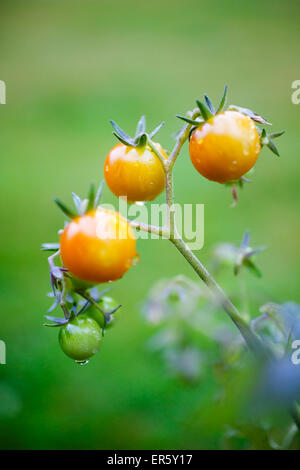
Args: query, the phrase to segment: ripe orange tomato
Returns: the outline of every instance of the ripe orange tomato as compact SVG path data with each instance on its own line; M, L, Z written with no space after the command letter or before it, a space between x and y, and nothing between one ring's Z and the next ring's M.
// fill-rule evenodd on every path
M191 136L189 146L189 151L192 162L197 171L207 179L221 183L231 182L239 179L253 167L257 159L261 149L260 140L255 124L251 118L239 112L233 111L226 111L214 116L203 124L195 129Z
M151 201L162 192L165 186L165 174L161 162L149 146L139 147L127 146L120 142L110 151L105 160L104 173L106 182L111 191L117 196L127 196L128 202L145 201ZM158 143L155 144L163 156L167 158L166 153Z
M127 221L117 212L110 210L99 208L100 209L90 211L83 215L77 217L70 222L65 228L60 237L60 245L61 257L64 265L70 272L75 277L86 282L99 283L111 281L121 278L125 273L134 263L137 256L136 249L136 240L132 229Z

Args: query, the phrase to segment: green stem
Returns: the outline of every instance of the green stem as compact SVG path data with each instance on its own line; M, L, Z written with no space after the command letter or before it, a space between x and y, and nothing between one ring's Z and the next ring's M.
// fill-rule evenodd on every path
M128 221L133 228L147 232L156 234L161 236L165 238L169 238L169 234L168 230L164 228L159 226L155 226L142 223L141 222L128 220Z
M214 298L229 316L240 331L248 346L255 354L260 356L266 354L260 339L251 329L247 322L242 317L237 309L230 300L219 285L196 256L194 254L183 240L177 234L170 240L189 263L194 270L211 291Z
M77 291L79 295L80 295L85 299L87 300L97 308L103 315L103 317L106 312L98 305L98 304L93 298L93 297L89 295L86 291L78 290L80 291Z

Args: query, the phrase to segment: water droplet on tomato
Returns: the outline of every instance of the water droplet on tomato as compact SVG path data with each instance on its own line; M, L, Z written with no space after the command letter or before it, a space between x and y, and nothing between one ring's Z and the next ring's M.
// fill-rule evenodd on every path
M76 360L75 361L76 363L80 365L85 365L89 363L89 360L82 361Z
M140 262L140 256L137 254L131 263L132 266L134 266Z

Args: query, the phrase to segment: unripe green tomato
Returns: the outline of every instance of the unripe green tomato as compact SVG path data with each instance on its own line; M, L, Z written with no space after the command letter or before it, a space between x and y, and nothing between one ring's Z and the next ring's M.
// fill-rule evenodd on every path
M73 291L83 290L88 289L96 285L95 283L87 282L79 279L69 273L69 276L71 277L66 277L66 286L68 290Z
M83 362L88 360L92 356L97 353L101 345L102 339L102 333L100 327L96 321L85 314L81 314L74 318L65 325L61 327L59 334L59 343L64 353L71 358L78 362Z
M111 312L119 306L118 302L114 299L108 296L103 296L100 301L99 304L102 309L107 313ZM113 326L115 325L115 315L113 314L109 316L107 316L107 320L105 324L105 329L109 329Z
M114 325L115 321L114 315L106 316L110 320L107 322L105 321L105 317L103 313L92 304L86 312L86 314L93 318L99 324L101 328L109 329ZM119 304L112 298L107 296L103 296L98 303L101 309L106 313L110 312L117 308Z
M108 316L105 326L105 329L109 329L113 326L115 325L115 315L112 315Z
M111 312L113 310L118 307L119 304L118 304L116 300L108 296L103 296L100 300L99 302L99 306L107 313Z
M91 305L85 313L90 317L97 322L101 329L105 327L105 321L104 314L98 309L93 305Z

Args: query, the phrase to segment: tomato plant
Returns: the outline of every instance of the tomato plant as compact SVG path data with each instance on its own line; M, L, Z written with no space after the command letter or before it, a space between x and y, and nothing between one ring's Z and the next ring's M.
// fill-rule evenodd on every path
M247 348L252 352L257 363L265 368L267 380L264 385L270 396L276 388L278 399L282 373L291 374L291 369L286 367L286 355L291 353L290 341L297 330L291 316L299 316L298 329L300 322L300 308L289 305L268 305L261 308L262 315L254 318L246 308L238 309L179 234L174 210L173 167L184 144L189 140L189 153L195 169L207 179L232 186L235 203L237 199L237 185L241 186L248 180L245 176L255 164L262 147L266 146L279 157L279 151L272 140L281 136L283 132L268 134L265 128L270 123L261 116L247 108L232 105L225 109L228 88L225 87L220 103L216 110L208 96L204 94L204 101L196 100L198 106L184 116L176 116L186 123L177 135L173 150L168 155L161 145L152 140L161 125L151 133L146 132L145 117L140 118L134 138L130 137L113 121L114 134L121 142L110 151L105 162L104 174L107 184L115 195L127 197L128 202L151 201L165 188L167 213L167 223L163 226L148 225L137 221L127 221L119 213L99 207L102 185L95 195L93 185L88 198L83 200L73 193L76 212L71 211L57 199L57 204L71 220L60 233L60 243L43 244L43 249L54 252L49 258L50 276L54 303L51 309L60 306L63 312L63 319L46 315L48 326L60 327L60 343L65 353L77 361L84 360L96 352L101 341L101 333L113 324L113 316L120 306L111 298L98 291L97 284L120 279L136 261L136 242L133 228L156 234L168 239L183 256L210 291L210 296L204 296L212 308L224 311L236 326ZM201 341L217 340L214 335L208 339L208 328L203 329L197 338L186 314L192 314L188 301L194 299L196 305L198 296L203 297L202 292L189 282L178 279L152 294L154 299L148 308L151 316L178 313L171 339L168 330L163 340L163 348L168 344L168 362L187 379L197 380L198 376L194 367L187 372L187 365L191 359L199 365L201 361L196 345ZM219 246L215 262L232 266L235 275L240 276L245 268L260 278L261 274L254 259L263 247L253 248L249 245L249 234L247 231L239 247ZM284 390L284 407L300 430L300 412L296 401L300 391L300 380L294 379L294 390ZM223 341L222 346L226 351L222 358L225 370L232 362L226 363L232 345ZM268 335L262 327L267 318ZM274 343L280 338L280 348L274 347ZM240 342L234 356L240 356ZM212 322L210 329L214 332L215 326ZM120 230L125 236L119 236Z

